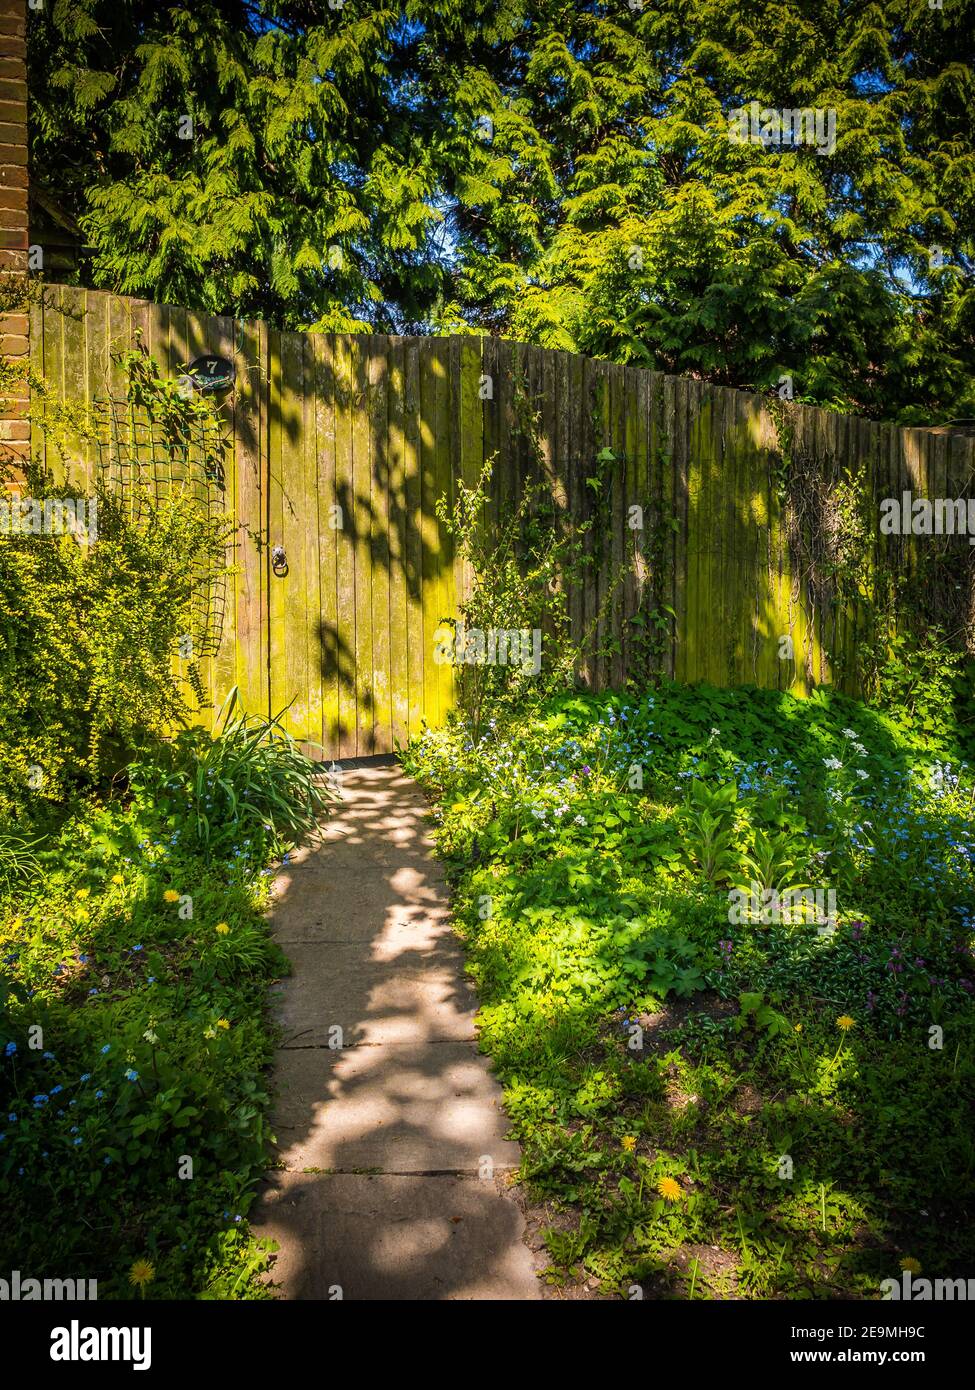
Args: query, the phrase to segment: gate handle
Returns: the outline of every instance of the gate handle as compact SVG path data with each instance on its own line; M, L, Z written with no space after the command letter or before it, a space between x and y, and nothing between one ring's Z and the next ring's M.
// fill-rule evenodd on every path
M272 548L271 557L271 562L272 570L276 576L282 576L287 574L288 570L288 565L286 552L283 546L278 545Z

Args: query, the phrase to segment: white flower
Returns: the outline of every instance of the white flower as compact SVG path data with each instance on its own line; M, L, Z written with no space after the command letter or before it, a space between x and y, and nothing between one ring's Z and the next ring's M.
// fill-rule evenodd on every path
M867 779L869 775L868 772L862 769L856 769L856 773L857 777L863 780Z
M823 759L823 762L826 767L833 770L840 770L843 765L838 759L832 757Z
M850 739L856 739L857 736L855 731L851 729L847 728L842 731L844 736Z
M586 826L586 821L582 815L576 815L574 818L574 823L581 826Z

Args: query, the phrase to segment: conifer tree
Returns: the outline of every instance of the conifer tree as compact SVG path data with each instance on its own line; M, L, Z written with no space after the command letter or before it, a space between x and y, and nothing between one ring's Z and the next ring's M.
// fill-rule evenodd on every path
M48 18L32 24L33 178L77 223L87 248L79 273L91 284L215 311L261 314L282 325L409 331L485 331L749 388L774 389L787 377L796 396L882 417L926 421L975 412L975 174L973 45L975 0L752 0L248 0L191 0L156 6L143 0L56 0ZM741 140L740 110L752 121Z

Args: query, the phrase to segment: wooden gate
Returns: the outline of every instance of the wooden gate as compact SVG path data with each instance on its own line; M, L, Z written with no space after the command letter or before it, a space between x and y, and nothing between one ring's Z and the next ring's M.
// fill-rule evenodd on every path
M269 333L268 547L269 686L272 712L289 705L285 721L295 734L321 744L330 756L350 756L389 751L428 724L438 725L454 700L451 669L433 660L436 628L455 608L454 559L449 539L435 518L437 499L451 494L457 458L451 455L451 356L458 385L461 355L449 340Z

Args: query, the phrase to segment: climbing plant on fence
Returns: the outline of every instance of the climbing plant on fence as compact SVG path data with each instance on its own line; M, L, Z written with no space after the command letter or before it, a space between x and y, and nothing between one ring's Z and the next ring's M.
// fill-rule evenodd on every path
M8 478L0 556L0 813L11 816L26 806L62 800L73 787L114 774L131 747L146 736L197 720L199 707L209 702L201 662L214 643L231 523L208 478L220 436L207 403L175 395L144 352L135 350L118 355L124 385L118 394L88 402L68 401L36 369L30 372L33 455L20 478ZM94 468L81 480L74 462L82 451L94 460ZM79 514L85 519L81 529L62 524ZM104 427L124 418L124 432ZM155 440L155 448L144 448L143 435Z

